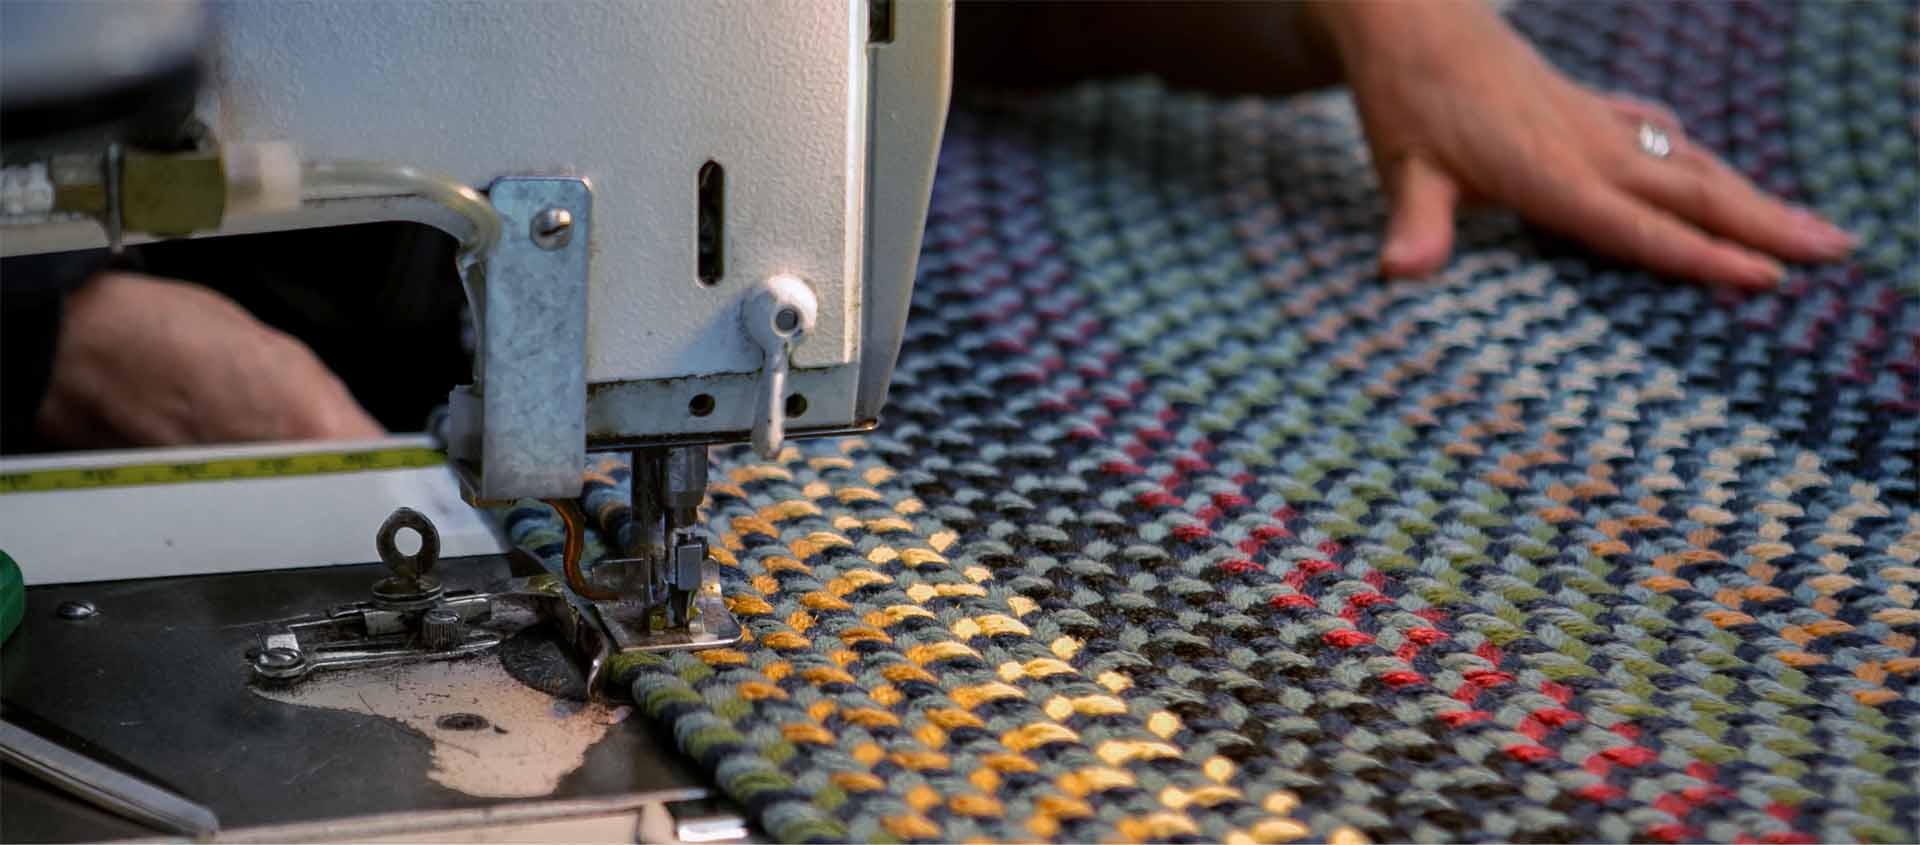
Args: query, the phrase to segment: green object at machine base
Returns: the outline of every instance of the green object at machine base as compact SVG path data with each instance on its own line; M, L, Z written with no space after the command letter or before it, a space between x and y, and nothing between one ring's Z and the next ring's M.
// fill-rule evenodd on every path
M4 642L16 629L24 616L26 594L23 574L12 558L3 551L0 551L0 642Z

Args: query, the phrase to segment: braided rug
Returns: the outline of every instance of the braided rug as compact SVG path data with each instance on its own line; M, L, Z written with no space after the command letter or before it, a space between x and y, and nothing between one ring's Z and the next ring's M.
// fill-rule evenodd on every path
M1578 4L1520 6L1514 19L1552 59L1586 82L1668 101L1696 137L1772 191L1817 208L1865 240L1852 261L1795 270L1779 292L1747 297L1649 277L1490 214L1466 219L1457 256L1431 283L1384 283L1375 271L1383 208L1345 96L1221 100L1132 82L960 107L948 129L908 331L884 426L867 437L793 445L769 463L740 450L718 452L709 515L731 605L750 633L741 647L632 661L640 703L778 841L1696 840L1786 842L1920 839L1920 524L1915 461L1920 452L1920 27L1913 4ZM551 557L559 548L550 512L528 504L507 517L515 541ZM588 510L617 518L626 469L605 463L593 472Z

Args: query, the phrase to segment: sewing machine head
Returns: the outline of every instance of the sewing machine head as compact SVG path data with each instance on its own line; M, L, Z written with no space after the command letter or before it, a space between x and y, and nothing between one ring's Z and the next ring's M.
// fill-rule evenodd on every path
M460 239L462 276L475 326L474 381L451 395L447 450L471 503L578 498L589 451L632 452L637 546L574 589L664 613L680 629L700 614L689 603L712 578L695 512L705 490L705 445L746 440L770 457L786 438L858 432L876 425L902 332L946 105L951 8L946 4L877 0L588 4L411 2L5 3L6 190L0 255L396 220L428 223Z

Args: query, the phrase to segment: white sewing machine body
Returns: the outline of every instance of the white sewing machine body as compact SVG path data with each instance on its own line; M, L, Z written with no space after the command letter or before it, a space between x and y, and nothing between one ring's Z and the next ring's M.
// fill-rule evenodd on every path
M576 496L585 453L800 436L860 431L876 424L904 324L947 99L951 13L949 3L792 0L693 2L270 2L266 0L72 4L8 0L10 117L21 93L69 96L92 79L103 90L186 59L202 68L193 115L228 158L225 213L172 236L207 237L387 220L425 222L469 242L493 239L462 266L477 333L474 385L454 391L448 448L472 501ZM70 180L99 192L138 190L100 175L116 166L127 184L150 157L63 142L68 164L8 145L9 206L0 218L0 254L12 256L155 239L121 218L117 205L72 208ZM486 189L497 235L431 191L385 175L343 178L323 163L374 162ZM233 159L290 144L307 168L250 177L295 185L293 203L244 197ZM802 330L756 338L744 310L785 308L766 294L775 279L807 300ZM776 363L766 341L786 346Z
M493 254L475 256L486 284L468 283L481 334L473 396L454 402L458 457L471 464L478 499L571 495L585 450L743 439L754 428L766 352L742 326L741 308L774 277L798 278L817 302L810 327L792 345L789 387L795 434L853 431L875 424L905 316L947 97L951 11L947 4L733 0L714 2L482 3L223 0L208 7L210 48L196 115L223 148L289 142L306 162L390 162L491 190L502 225ZM418 194L367 185L317 185L310 170L300 205L229 216L193 237L400 219L427 223L465 237L473 223ZM111 236L99 221L52 208L0 218L0 252L11 255L107 245ZM572 230L559 248L529 248L535 216L551 206L566 211ZM714 217L713 249L701 249L702 214ZM701 194L715 172L717 204ZM10 1L12 14L46 3ZM873 33L874 7L888 11Z

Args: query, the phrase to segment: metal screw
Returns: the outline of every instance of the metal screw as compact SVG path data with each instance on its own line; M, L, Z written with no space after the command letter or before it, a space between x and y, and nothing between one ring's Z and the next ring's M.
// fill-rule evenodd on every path
M567 245L572 237L573 215L565 208L551 207L541 211L533 218L530 229L532 239L536 245L545 250L557 250Z
M77 621L89 619L97 615L97 607L89 601L83 600L70 600L61 603L56 610L56 615L61 619L71 621Z
M266 648L254 658L254 670L260 675L267 678L280 679L295 677L301 673L305 663L304 655L295 649L283 647Z
M800 323L800 314L794 308L784 308L775 314L775 327L782 333L792 332Z

